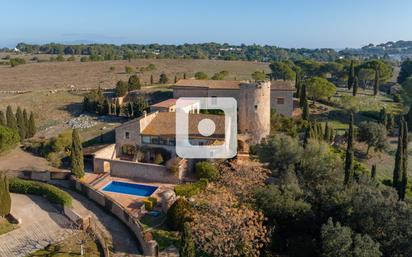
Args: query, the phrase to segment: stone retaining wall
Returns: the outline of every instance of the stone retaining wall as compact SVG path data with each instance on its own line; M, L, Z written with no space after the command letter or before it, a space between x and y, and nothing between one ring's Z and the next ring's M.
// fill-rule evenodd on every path
M151 239L146 239L152 237L148 234L145 234L141 225L137 219L135 219L129 211L123 207L112 198L106 195L84 183L75 178L71 177L72 180L76 189L81 192L89 198L94 201L105 209L110 212L118 218L131 230L138 240L142 251L145 256L158 256L158 246L156 241Z

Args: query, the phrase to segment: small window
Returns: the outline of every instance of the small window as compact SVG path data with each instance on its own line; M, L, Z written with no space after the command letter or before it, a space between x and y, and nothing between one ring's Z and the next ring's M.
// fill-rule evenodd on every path
M159 137L156 137L152 136L151 139L151 144L158 144L159 142Z
M283 98L277 98L277 104L284 104L285 99Z
M150 136L142 136L142 142L145 144L150 144L151 141Z
M256 111L258 109L258 105L256 105L254 107Z
M129 132L125 132L125 139L129 139L130 137L130 133Z

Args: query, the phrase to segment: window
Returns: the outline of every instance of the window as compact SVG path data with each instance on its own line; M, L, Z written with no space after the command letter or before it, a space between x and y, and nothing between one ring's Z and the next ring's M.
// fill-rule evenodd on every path
M159 140L159 144L162 145L167 145L168 141L167 143L167 138L164 138L160 137Z
M256 111L258 109L258 105L256 105L254 107Z
M158 144L159 142L159 137L156 137L152 136L151 139L151 144Z
M174 146L175 146L175 139L169 139L169 145Z
M285 99L283 98L277 98L277 104L284 104Z
M130 133L129 132L125 132L125 139L129 139L130 137Z
M146 144L150 144L151 141L150 136L142 136L142 143Z

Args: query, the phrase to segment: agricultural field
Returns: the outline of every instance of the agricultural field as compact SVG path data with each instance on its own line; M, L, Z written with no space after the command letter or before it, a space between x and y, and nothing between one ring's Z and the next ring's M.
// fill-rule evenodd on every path
M27 63L13 67L6 65L0 65L0 91L15 90L44 90L67 89L71 87L80 88L95 88L100 85L103 88L113 88L115 84L118 80L127 80L132 73L138 75L143 83L149 83L152 74L155 83L159 78L159 76L163 71L168 76L170 84L174 82L174 77L181 78L185 72L188 77L192 77L196 72L201 71L206 73L210 76L217 72L225 70L230 73L225 79L250 79L253 72L260 70L269 71L269 63L238 61L203 60L175 59L134 59L130 61L125 60L111 61L80 62L80 56L76 56L76 61L51 62L49 61L39 62L29 61L34 57L31 55L24 55ZM156 68L150 71L140 71L150 64L154 64ZM125 66L130 66L133 70L131 74L125 73ZM47 55L39 55L38 58L42 60L50 59ZM12 58L18 57L12 54Z

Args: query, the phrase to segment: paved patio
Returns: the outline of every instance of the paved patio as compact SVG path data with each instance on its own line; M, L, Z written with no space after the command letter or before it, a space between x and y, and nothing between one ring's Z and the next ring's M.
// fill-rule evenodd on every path
M26 256L30 253L44 248L51 243L56 243L77 232L77 231L73 229L72 224L64 215L60 214L55 207L42 197L16 194L11 194L12 200L12 214L17 218L22 220L22 222L17 229L0 236L0 257L22 257Z

